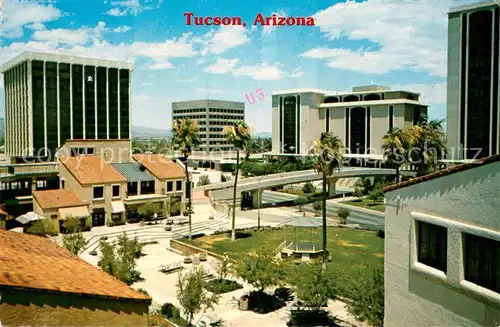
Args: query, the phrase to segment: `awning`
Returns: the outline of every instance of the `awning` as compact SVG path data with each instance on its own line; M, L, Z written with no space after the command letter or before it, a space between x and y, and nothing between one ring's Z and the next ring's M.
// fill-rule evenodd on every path
M20 222L21 224L25 224L39 220L44 219L46 218L42 216L33 212L29 212L16 218L16 221Z
M58 210L59 212L60 219L65 219L69 217L80 218L86 217L90 216L88 209L86 206L79 206L75 207L61 208Z
M125 207L123 202L121 201L113 201L111 202L112 208L112 213L120 213L125 212Z

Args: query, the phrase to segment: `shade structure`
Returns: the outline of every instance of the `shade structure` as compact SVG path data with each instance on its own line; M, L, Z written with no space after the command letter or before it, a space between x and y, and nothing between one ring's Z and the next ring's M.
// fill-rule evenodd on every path
M123 202L121 201L113 201L111 202L112 208L112 213L120 213L125 212L125 206Z
M317 227L321 227L322 225L321 221L318 219L309 217L301 216L299 217L295 217L291 218L285 222L286 227L287 226L298 227L310 227L312 228Z
M86 206L79 206L75 207L61 208L58 210L59 212L60 219L67 219L68 217L81 218L90 216L88 209Z
M22 215L16 218L16 221L20 222L22 224L26 224L39 220L45 219L46 218L42 216L33 212L29 212L27 213Z

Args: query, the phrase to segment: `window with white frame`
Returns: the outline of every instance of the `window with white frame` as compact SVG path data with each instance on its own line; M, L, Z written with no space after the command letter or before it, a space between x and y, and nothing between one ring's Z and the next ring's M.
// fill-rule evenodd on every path
M447 273L447 228L421 221L416 221L417 233L417 246L418 262Z
M176 183L176 191L182 191L183 187L182 188L183 182L182 180L177 180Z
M498 293L500 293L500 242L498 241L466 233L463 234L464 248L464 279L475 284Z
M104 199L104 187L102 186L94 186L93 189L93 199L95 200Z
M166 193L167 192L173 192L173 181L167 181Z

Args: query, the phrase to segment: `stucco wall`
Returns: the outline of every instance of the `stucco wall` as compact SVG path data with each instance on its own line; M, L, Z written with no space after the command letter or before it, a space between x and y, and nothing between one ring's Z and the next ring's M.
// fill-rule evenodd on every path
M482 288L463 281L462 233L481 230L492 238L500 239L500 163L493 163L471 169L386 193L385 252L385 327L454 326L498 326L500 322L500 294ZM423 264L415 264L416 251L414 222L420 215L434 219L430 222L446 226L448 231L447 274L434 273Z
M86 141L82 140L71 140L73 141L68 141L63 145L59 151L59 153L65 156L71 156L71 148L78 147L90 147L94 148L94 154L99 155L108 163L113 162L131 162L132 160L130 152L131 146L131 141L127 140L90 140Z
M1 300L0 305L0 322L5 326L73 326L77 327L86 326L148 326L148 302L131 302L72 296L33 292L16 292L6 289L0 289Z

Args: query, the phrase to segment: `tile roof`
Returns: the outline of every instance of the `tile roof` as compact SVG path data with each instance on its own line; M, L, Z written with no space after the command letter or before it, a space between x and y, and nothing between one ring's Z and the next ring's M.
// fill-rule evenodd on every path
M0 286L16 287L40 290L60 292L94 296L107 297L118 299L128 299L151 302L151 298L130 288L124 283L79 258L47 238L31 235L0 230Z
M390 185L384 188L384 192L390 192L401 188L431 180L444 176L474 168L488 164L498 162L500 161L500 154L492 156L483 158L477 161L469 163L459 165L455 166L429 174L415 178L402 182L396 184Z
M34 199L37 201L42 209L60 208L87 205L87 203L81 200L73 190L69 189L55 189L57 190L52 190L34 191L33 194Z
M159 179L163 179L184 178L185 174L184 168L179 164L174 162L170 159L163 155L157 154L140 154L138 155L133 155L134 159L143 165L154 175Z
M137 162L131 162L129 163L113 163L111 164L122 176L126 178L128 182L154 181L154 177L149 172L145 170L141 170L141 165Z
M126 179L108 163L103 160L100 156L79 156L77 157L61 157L60 161L78 181L81 185L90 184L110 183L119 182L126 182Z

